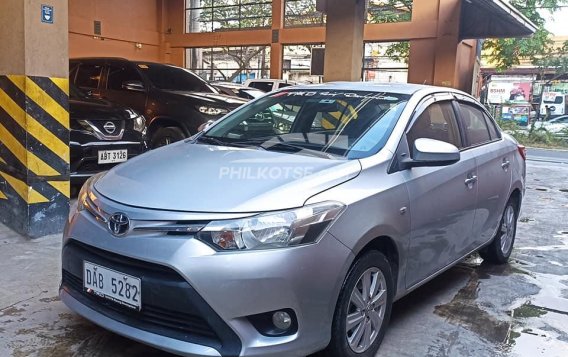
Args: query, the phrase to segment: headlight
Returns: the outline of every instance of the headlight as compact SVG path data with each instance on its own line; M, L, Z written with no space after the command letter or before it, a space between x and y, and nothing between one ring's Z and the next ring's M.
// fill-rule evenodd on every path
M144 132L146 128L146 121L144 117L135 111L131 109L126 109L127 112L129 116L129 119L133 120L133 129L136 131L140 132Z
M134 119L133 120L133 128L134 130L142 133L145 132L146 128L146 122L144 117L143 116L139 116Z
M79 212L89 208L89 203L91 200L88 196L92 194L91 189L98 180L106 174L106 172L102 172L91 177L84 183L78 195L77 200L77 212Z
M325 202L319 204L311 205L292 210L263 214L243 219L211 222L197 234L197 238L208 243L225 250L266 249L279 248L316 242L335 218L343 211L344 205L336 202Z
M201 106L197 109L203 114L213 116L223 115L228 113L228 110L222 108L218 108L206 106Z

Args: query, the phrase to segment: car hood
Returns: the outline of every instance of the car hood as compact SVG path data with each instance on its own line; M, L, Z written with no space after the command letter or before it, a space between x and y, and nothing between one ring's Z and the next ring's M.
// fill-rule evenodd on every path
M126 205L154 209L194 212L237 213L270 211L301 207L310 197L357 176L362 169L359 160L333 160L302 155L229 147L195 144L180 142L145 154L114 168L95 183L95 190L107 198Z
M177 97L181 97L193 100L197 102L202 105L211 105L216 107L233 109L238 107L248 102L247 100L237 97L214 93L196 92L177 91L171 90L164 90L164 92Z
M127 119L130 117L126 108L118 106L107 101L94 98L70 98L69 102L70 118L72 120L94 120Z

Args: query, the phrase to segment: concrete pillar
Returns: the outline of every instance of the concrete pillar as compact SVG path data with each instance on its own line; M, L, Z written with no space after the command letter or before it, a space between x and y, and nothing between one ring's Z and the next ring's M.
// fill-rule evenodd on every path
M437 37L430 39L419 39L410 41L409 71L408 81L411 83L426 84L456 88L471 92L471 81L464 80L462 73L469 70L472 64L470 60L471 56L468 46L464 47L459 38L460 26L461 0L432 0L428 1L414 0L413 7L413 21L425 20L435 18L437 19Z
M275 79L282 79L283 54L283 46L280 40L280 33L284 26L284 22L285 0L272 0L272 39L270 55L270 78Z
M360 81L362 74L362 68L364 44L363 42L366 7L366 0L327 0L325 3L325 8L327 15L326 38L326 49L324 65L324 80L328 82L331 81Z
M69 85L68 76L68 0L1 0L0 5L0 41L2 48L0 59L0 221L20 233L32 237L61 232L68 216L69 206L69 123L68 100Z

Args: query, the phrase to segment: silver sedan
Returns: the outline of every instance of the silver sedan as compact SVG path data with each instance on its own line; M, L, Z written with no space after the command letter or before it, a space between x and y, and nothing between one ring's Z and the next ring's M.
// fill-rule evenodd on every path
M190 139L148 153L90 179L82 189L63 236L61 299L69 308L93 322L119 334L183 356L301 356L325 349L325 356L375 356L387 329L392 303L476 251L489 263L506 264L513 248L517 220L525 188L525 149L500 130L486 110L469 95L452 89L413 85L384 85L353 83L330 84L287 88L256 99L233 112Z

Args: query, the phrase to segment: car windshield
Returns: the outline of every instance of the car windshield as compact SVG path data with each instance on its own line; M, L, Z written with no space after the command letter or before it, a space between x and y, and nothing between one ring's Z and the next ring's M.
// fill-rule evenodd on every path
M260 149L295 153L333 158L338 157L352 159L367 157L383 148L410 96L402 94L359 91L317 90L288 90L264 97L234 112L200 136L198 140L207 144L246 146L256 147Z
M139 69L155 87L165 90L188 91L214 93L218 93L218 91L212 87L205 81L193 73L186 69L178 67L160 64L138 63L137 65Z

